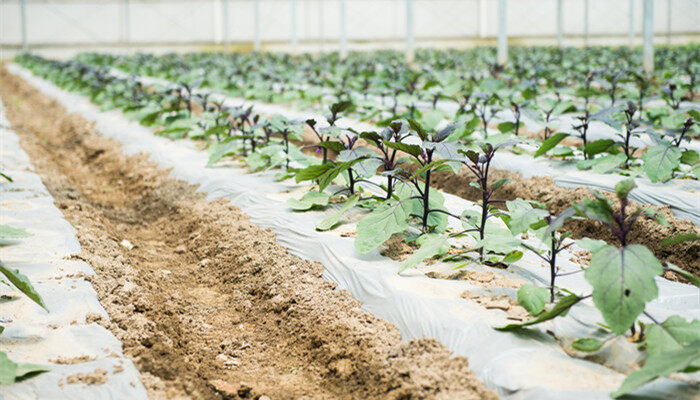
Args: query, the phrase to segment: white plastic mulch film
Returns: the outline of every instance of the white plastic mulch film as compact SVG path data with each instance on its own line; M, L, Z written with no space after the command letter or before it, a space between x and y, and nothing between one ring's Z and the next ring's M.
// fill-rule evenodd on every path
M10 70L20 75L46 94L62 103L71 112L77 113L94 122L99 133L121 142L126 154L148 153L161 168L172 168L171 176L199 186L211 198L226 197L250 216L252 223L275 230L279 242L295 255L320 262L324 265L326 278L339 283L339 287L350 291L363 305L363 309L398 326L405 339L428 336L437 338L456 354L467 356L471 367L478 377L504 398L521 399L604 399L621 384L630 364L638 360L639 354L634 345L621 338L608 343L597 356L598 363L569 356L547 330L563 341L600 336L596 324L603 320L589 300L576 307L565 317L548 322L526 334L519 334L495 331L493 327L509 323L506 313L497 309L487 309L473 301L459 297L467 290L480 294L515 296L516 288L471 285L468 281L431 279L424 275L427 268L438 269L446 267L439 263L397 275L399 263L381 255L376 250L364 255L355 252L352 238L342 237L338 230L353 230L353 223L346 223L336 231L318 232L314 226L323 219L328 211L294 212L286 206L285 199L301 197L304 188L289 181L275 183L272 172L252 173L232 166L205 168L209 155L187 140L173 141L153 135L148 129L128 120L119 112L101 112L84 97L66 92L15 65L10 65ZM673 313L687 318L700 318L700 299L697 287L658 278L660 298L648 304L648 312L662 320ZM505 277L522 282L546 284L549 272L534 255L528 254L507 270L490 270ZM649 398L692 398L697 395L697 387L689 383L663 378L645 386L636 393ZM559 277L559 285L577 293L590 292L590 287L580 274ZM446 194L446 207L452 211L475 207L471 202ZM563 273L578 269L571 254L561 255ZM485 266L474 266L482 271L490 269Z
M0 259L8 266L25 274L42 297L50 312L44 310L25 296L1 284L0 294L10 296L11 301L2 301L0 305L0 317L6 329L0 336L0 348L13 362L32 363L49 366L49 371L21 382L0 387L0 400L49 399L147 399L147 393L139 379L139 374L133 363L122 354L121 343L106 329L91 320L97 317L109 320L92 286L85 278L95 274L86 262L69 259L80 252L75 229L66 221L53 203L53 199L36 173L5 116L3 107L0 101L0 170L12 178L14 182L0 182L0 223L27 230L33 236L23 239L5 240L0 243ZM104 370L105 383L88 384L80 380L77 374L100 376Z

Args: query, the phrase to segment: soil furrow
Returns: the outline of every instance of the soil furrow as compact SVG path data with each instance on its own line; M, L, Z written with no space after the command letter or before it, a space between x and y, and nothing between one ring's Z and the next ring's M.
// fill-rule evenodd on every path
M77 257L91 264L97 273L92 282L112 320L100 321L124 343L124 352L133 359L152 398L203 398L356 399L485 399L497 397L473 376L464 357L451 357L449 351L434 339L424 339L402 342L397 327L364 312L348 292L321 278L322 265L292 256L276 243L274 232L252 225L244 213L222 200L207 202L197 188L168 177L144 156L124 157L117 143L99 136L91 125L79 116L66 114L65 109L4 69L0 70L0 93L7 109L7 115L40 176L70 223L77 229L83 252Z

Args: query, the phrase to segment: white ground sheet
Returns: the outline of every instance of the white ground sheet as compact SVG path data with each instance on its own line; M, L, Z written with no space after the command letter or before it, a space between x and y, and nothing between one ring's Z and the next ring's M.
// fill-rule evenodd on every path
M173 141L153 135L148 129L128 120L119 112L102 113L83 96L69 93L12 64L10 70L22 76L50 97L55 98L71 112L79 113L90 121L94 121L99 132L122 143L125 154L148 153L161 168L172 168L171 176L197 185L211 198L226 197L250 216L252 223L275 230L279 242L296 255L321 262L325 268L324 276L350 291L366 310L397 325L405 339L427 336L437 338L456 354L468 356L471 367L479 378L506 399L606 399L626 376L619 371L639 356L633 345L622 339L609 342L598 354L607 366L569 356L545 330L550 330L563 341L600 335L595 323L603 321L589 300L577 306L564 318L556 319L526 333L516 334L496 331L491 327L508 324L506 314L500 310L488 310L471 300L461 299L460 294L466 290L494 295L505 294L516 296L513 288L475 286L466 281L431 279L424 276L425 267L398 275L399 263L381 255L376 250L364 255L355 252L352 238L342 237L338 231L318 232L313 228L329 211L294 212L285 205L286 198L302 196L302 186L287 182L274 182L272 172L250 174L242 168L230 167L205 168L209 155L187 140ZM663 319L672 314L679 314L687 318L700 318L700 293L696 287L658 278L660 297L648 305L648 311L657 318ZM697 394L697 385L669 379L660 379L637 392L647 398L691 398ZM526 282L547 282L548 271L533 254L528 255L500 274ZM589 293L590 287L579 273L559 278L559 285L580 294ZM473 203L445 194L447 207L452 211L473 207ZM580 268L569 260L572 254L561 255L563 273ZM467 267L482 270L489 267L473 264ZM346 231L355 227L347 222L341 227ZM440 269L446 266L438 264L429 268Z
M3 181L0 185L0 224L7 224L15 228L23 228L33 235L29 238L3 242L0 246L0 258L8 266L26 275L42 297L50 312L44 310L19 292L0 284L0 294L13 296L13 300L0 302L0 317L6 329L0 336L0 350L6 352L10 359L16 362L34 363L50 366L50 371L21 382L0 387L0 400L49 399L147 399L147 393L139 379L139 374L133 363L122 354L121 343L106 329L94 322L87 322L87 316L109 319L92 286L84 277L94 275L92 268L85 262L69 258L81 252L75 229L66 221L53 203L53 199L32 167L28 156L20 146L19 139L10 126L0 102L0 170L13 178L14 183ZM98 369L106 371L107 381L103 385L67 384L67 377L80 373L90 373ZM52 360L62 359L67 360L86 355L93 360L75 364L56 364Z

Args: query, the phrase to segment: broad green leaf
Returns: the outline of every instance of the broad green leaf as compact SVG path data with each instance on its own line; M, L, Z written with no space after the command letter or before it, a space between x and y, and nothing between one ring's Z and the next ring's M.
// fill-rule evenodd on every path
M584 149L585 152L591 157L608 150L615 142L611 139L602 139L587 143Z
M516 124L512 122L508 121L504 122L502 122L498 124L497 129L502 133L509 133L514 131L516 126Z
M683 318L677 315L673 315L666 319L660 326L656 324L648 325L645 333L647 352L650 356L659 355L671 351L676 351L696 341L700 341L700 321L696 320L687 321Z
M358 234L355 240L354 245L357 251L362 254L372 251L389 239L393 234L403 232L408 226L408 221L411 210L410 200L399 200L389 199L380 204L377 208L359 222L357 226Z
M235 153L238 148L238 144L236 142L228 140L230 141L217 142L209 147L210 155L206 166L210 167L220 160L224 157Z
M641 369L630 374L616 391L611 394L612 398L617 398L629 393L640 387L650 381L663 376L667 376L675 372L681 372L700 359L700 340L678 350L662 353L649 357Z
M4 178L8 181L10 182L14 182L13 179L9 176L1 172L0 173L0 177Z
M33 235L22 228L14 228L4 224L0 226L0 238L5 239L12 239L25 238Z
M700 161L700 157L696 151L694 150L684 150L681 155L680 161L685 164L689 165L693 165L697 163Z
M8 358L5 352L0 351L0 385L9 384L13 383L31 374L35 374L48 371L48 367L35 364L25 363L16 363Z
M595 253L607 245L606 241L593 239L585 238L580 239L576 240L576 244L580 247L591 252L591 253Z
M516 250L506 255L501 261L502 263L506 264L510 264L515 262L521 259L524 255L522 251Z
M450 249L450 245L448 242L446 237L442 235L432 234L427 235L423 235L416 240L416 243L420 245L420 248L414 252L411 256L402 263L399 272L400 273L420 263L424 260L431 257L444 254Z
M574 204L574 208L580 213L587 217L601 222L608 223L612 222L612 210L609 203L607 200L599 199L584 198L581 202Z
M573 348L579 351L586 352L594 352L598 350L603 346L605 342L599 340L594 338L582 338L573 342L572 345Z
M690 272L684 270L670 263L666 263L666 268L680 275L689 281L695 286L700 288L700 278L699 278Z
M600 249L592 256L589 268L585 272L585 278L593 287L593 301L612 331L618 334L623 334L633 325L636 319L644 309L646 303L658 296L658 289L654 277L664 272L661 264L649 249L642 245L634 244L619 249L612 246L607 246Z
M652 182L665 181L671 178L674 169L680 165L681 153L680 149L674 146L657 145L650 148L642 155L642 160L644 161L643 170Z
M580 162L591 161L592 163L592 169L594 172L604 174L609 172L620 166L621 164L625 162L626 158L624 154L620 153L614 155L610 154L591 160L585 160Z
M323 206L327 205L330 197L329 195L323 192L315 191L310 191L304 194L300 200L292 199L287 199L287 205L291 208L296 211L303 211L308 210L315 206Z
M387 147L401 151L411 155L418 158L421 154L421 147L417 145L411 144L406 144L398 142L393 142L385 141L384 143Z
M520 287L517 293L518 304L527 310L531 315L535 316L539 314L543 311L548 298L549 298L549 293L547 289L542 287L537 287L530 284L525 284Z
M559 132L545 140L542 143L538 150L535 152L534 157L536 158L546 153L552 149L560 142L568 136L568 133Z
M506 204L510 214L510 220L508 225L511 231L515 234L524 232L530 229L531 225L541 220L550 214L548 211L540 208L535 208L527 201L521 199L517 199L512 201L507 201Z
M616 194L619 199L626 199L628 195L631 190L637 187L637 186L633 179L630 178L622 180L615 185L615 190Z
M494 328L501 331L510 331L536 324L552 319L568 311L570 308L582 299L578 296L573 294L563 298L549 310L542 313L536 318L519 324L511 324L501 327Z
M320 222L315 228L320 231L325 231L330 229L335 226L343 215L349 210L357 204L360 198L359 194L355 194L347 199L341 208L337 211L333 213Z
M692 241L696 241L700 240L700 235L693 233L684 233L667 238L660 242L660 246L667 246Z
M40 295L36 291L27 277L17 270L12 270L6 267L4 263L0 262L0 272L19 290L47 311L49 311Z

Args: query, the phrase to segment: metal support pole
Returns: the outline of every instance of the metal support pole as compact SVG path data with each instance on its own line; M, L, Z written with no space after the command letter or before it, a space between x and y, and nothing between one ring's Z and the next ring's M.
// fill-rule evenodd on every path
M291 41L292 49L293 53L297 53L298 49L298 43L297 20L297 4L296 0L291 0Z
M318 16L319 30L319 34L320 50L323 51L324 49L325 42L324 25L324 8L323 6L324 0L318 0Z
M561 48L563 47L563 18L562 1L564 0L557 0L557 37L558 47Z
M584 0L584 46L587 47L589 46L589 2L588 0Z
M667 43L669 44L671 43L672 29L672 0L667 0L667 33L666 31L667 37Z
M634 25L634 5L636 0L629 0L629 28L628 35L629 47L631 51L634 47L635 32Z
M261 49L261 44L260 23L259 0L253 0L254 24L254 42L253 47L254 51L259 52Z
M130 0L124 0L124 37L128 52L131 52L131 44L130 11Z
M653 14L653 4L654 0L644 0L643 15L643 68L646 73L651 73L654 69L654 52L653 41L654 37Z
M23 53L28 53L28 43L27 32L26 9L26 0L21 0L21 11L22 45L22 49Z
M347 30L346 21L347 17L346 12L346 0L340 0L340 59L344 61L347 56L348 51L347 46L348 46L347 39Z
M497 53L498 63L502 65L506 65L508 58L507 28L507 20L506 16L507 0L499 0L498 5L498 49Z
M410 65L414 62L414 19L413 0L406 0L406 53L405 55L407 64Z
M230 51L229 28L229 0L223 0L222 5L222 24L223 36L224 49L227 53Z
M487 33L486 28L486 21L487 13L485 0L478 0L477 6L478 8L477 18L478 32L478 36L481 38L485 38Z

